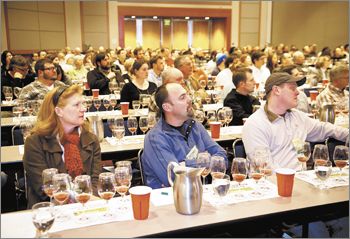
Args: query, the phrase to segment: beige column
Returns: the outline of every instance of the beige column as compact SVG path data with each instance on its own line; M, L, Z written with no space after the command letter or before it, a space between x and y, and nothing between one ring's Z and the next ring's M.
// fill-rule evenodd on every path
M272 2L270 1L262 1L261 3L260 26L260 33L259 37L260 47L262 47L267 43L271 43L271 39L272 11Z
M1 48L1 52L3 52L3 51L8 49L7 40L7 35L5 19L4 2L1 2L1 21L2 37Z
M76 47L80 47L82 50L82 38L81 19L80 4L79 2L71 1L66 1L64 2L65 10L65 21L67 46L71 47L73 49Z
M108 18L109 24L108 28L109 34L109 48L114 49L119 46L119 36L118 23L119 25L118 18L118 2L116 1L108 1Z
M231 10L232 10L231 17L231 45L233 42L234 46L238 46L239 44L239 15L240 1L232 1Z

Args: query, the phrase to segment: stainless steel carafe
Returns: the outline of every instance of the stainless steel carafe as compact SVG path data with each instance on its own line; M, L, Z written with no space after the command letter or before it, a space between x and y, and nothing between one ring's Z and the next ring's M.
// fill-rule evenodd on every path
M173 188L174 201L175 207L177 212L181 214L190 215L195 214L199 212L202 204L202 199L203 189L201 179L201 174L204 168L193 168L181 166L175 162L170 162L167 169L168 173L168 180L170 184ZM171 175L172 170L176 176L173 182Z
M335 120L335 105L330 103L324 103L320 109L319 110L319 117L320 121L326 122L330 122L330 123L334 124Z
M87 118L90 124L92 131L98 138L100 142L102 142L104 138L104 128L102 118L96 115L94 116L88 116Z

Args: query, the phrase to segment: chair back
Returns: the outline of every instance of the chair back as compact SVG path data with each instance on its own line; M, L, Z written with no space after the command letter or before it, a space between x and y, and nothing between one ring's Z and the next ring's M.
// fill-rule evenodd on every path
M239 139L235 139L232 145L233 153L233 158L239 157L246 158L246 154L243 142L241 138L237 138Z
M141 179L142 184L145 185L144 173L143 170L142 161L141 157L143 152L143 148L141 148L138 153L138 163L140 171Z
M20 145L24 144L23 135L19 125L17 124L18 125L14 125L11 130L12 141L12 145Z

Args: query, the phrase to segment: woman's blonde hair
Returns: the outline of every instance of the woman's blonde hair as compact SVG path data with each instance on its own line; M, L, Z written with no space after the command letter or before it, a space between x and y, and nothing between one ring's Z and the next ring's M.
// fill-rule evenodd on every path
M48 92L44 99L37 116L37 122L32 132L42 136L53 136L58 134L61 141L64 134L64 130L62 125L55 111L55 107L60 107L62 108L68 104L67 100L72 96L76 94L81 95L83 91L79 85L73 85L69 87L67 86L63 86L57 87L52 90ZM85 130L89 131L89 125L86 121L82 126Z

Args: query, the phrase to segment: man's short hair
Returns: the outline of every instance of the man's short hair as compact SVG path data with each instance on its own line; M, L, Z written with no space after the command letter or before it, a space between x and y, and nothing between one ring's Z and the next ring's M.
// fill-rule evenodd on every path
M162 56L158 55L153 57L152 57L149 62L150 69L151 68L153 68L153 64L157 64L158 59L159 60L161 60L164 58Z
M280 68L277 68L276 71L273 72L285 72L291 75L292 75L292 71L293 69L297 69L298 68L297 65L293 64L289 64L291 65L287 65Z
M157 89L155 93L155 101L158 108L158 115L161 116L163 115L163 109L162 105L165 103L168 98L169 93L168 92L167 87L167 83L165 84L163 84L159 87Z
M53 63L52 60L51 60L47 58L43 58L45 59L40 59L36 62L35 67L35 71L38 76L38 72L39 70L44 71L45 67L45 64L51 64Z
M243 67L233 70L232 81L236 88L238 88L240 82L245 82L247 80L247 76L246 73L252 73L252 70L250 68Z
M251 56L252 63L255 64L255 62L261 58L263 55L264 57L264 53L260 51L254 51Z
M20 55L16 55L11 58L9 66L9 70L12 71L15 66L21 67L22 68L27 67L29 66L28 62L26 58Z
M179 79L177 78L183 77L183 74L179 69L175 68L170 68L170 67L168 68L161 73L162 82L163 84L168 83L170 78L175 79Z
M133 54L135 58L136 57L139 51L143 50L142 47L137 47L133 50Z
M174 67L178 69L183 65L183 61L184 62L186 57L188 57L188 55L180 55L182 56L178 56L174 61Z
M344 75L349 73L349 69L347 65L343 64L339 64L341 65L338 65L332 68L329 73L330 81L331 82L332 82L337 79L344 76Z

